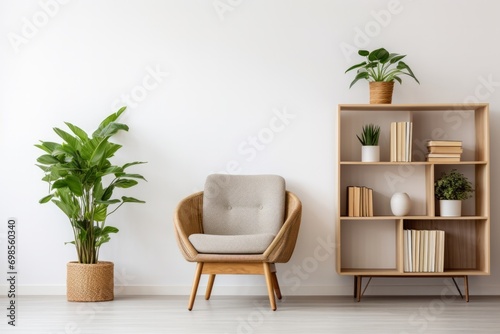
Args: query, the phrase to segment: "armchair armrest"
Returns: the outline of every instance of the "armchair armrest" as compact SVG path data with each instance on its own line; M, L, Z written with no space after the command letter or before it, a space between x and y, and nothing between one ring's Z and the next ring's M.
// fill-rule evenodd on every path
M288 262L293 253L298 235L301 221L302 206L301 202L297 196L291 192L287 191L286 193L285 214L285 221L283 225L273 241L263 254L266 259L265 262L276 263L284 263Z
M188 238L191 234L198 233L203 233L202 219L203 199L203 192L198 192L183 199L178 205L175 211L174 218L174 228L177 241L182 254L187 261L193 262L198 253L191 243Z

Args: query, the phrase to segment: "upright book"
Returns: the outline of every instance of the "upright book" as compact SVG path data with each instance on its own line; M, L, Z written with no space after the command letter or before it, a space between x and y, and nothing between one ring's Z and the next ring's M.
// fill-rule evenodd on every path
M346 210L347 216L352 217L366 217L373 216L373 189L367 187L353 186L348 186L346 190L347 197L346 206Z
M427 230L405 229L403 232L403 270L406 272L444 272L445 233L444 231L438 230Z
M413 122L391 122L390 133L390 158L392 162L412 162L412 144Z

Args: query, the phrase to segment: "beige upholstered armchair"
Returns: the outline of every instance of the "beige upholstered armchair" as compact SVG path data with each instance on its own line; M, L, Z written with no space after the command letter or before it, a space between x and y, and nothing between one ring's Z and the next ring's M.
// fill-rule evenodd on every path
M275 263L287 263L294 250L300 226L302 206L298 197L285 189L285 179L276 175L232 175L214 174L207 177L204 191L193 194L179 203L174 216L174 223L177 240L182 254L188 262L197 262L196 271L188 306L189 311L193 307L201 275L208 274L209 278L205 297L208 301L217 274L260 274L265 276L271 309L276 310L275 293L277 298L281 300L281 294L276 273Z

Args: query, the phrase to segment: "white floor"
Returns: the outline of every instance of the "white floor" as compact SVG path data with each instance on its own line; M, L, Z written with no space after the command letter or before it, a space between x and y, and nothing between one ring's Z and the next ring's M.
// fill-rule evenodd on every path
M205 301L203 296L198 296L193 311L187 311L187 297L153 296L117 296L113 302L93 303L71 303L66 301L64 296L24 296L17 299L16 318L16 327L9 326L6 307L8 298L0 298L2 313L0 327L0 333L75 334L114 333L216 333L220 334L245 333L396 333L400 334L419 333L500 333L500 297L471 296L470 302L466 303L458 297L375 297L367 296L359 303L350 297L288 297L278 302L278 311L270 311L267 296L239 296L223 297L213 296L210 301Z

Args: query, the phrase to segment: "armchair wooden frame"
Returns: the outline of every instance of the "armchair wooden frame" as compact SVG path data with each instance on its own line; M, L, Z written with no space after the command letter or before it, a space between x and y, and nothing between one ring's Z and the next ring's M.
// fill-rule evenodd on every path
M277 277L275 263L287 263L291 257L296 243L301 221L302 206L298 196L286 190L285 215L285 220L279 232L263 254L210 254L198 253L188 238L193 233L203 233L202 215L203 205L203 192L198 192L187 197L178 204L174 217L174 226L177 241L182 254L188 262L197 262L194 280L187 309L192 310L196 296L200 279L202 274L208 274L209 278L205 295L206 301L210 298L216 275L221 274L259 274L265 276L271 309L276 310L276 298L281 299L281 294Z

